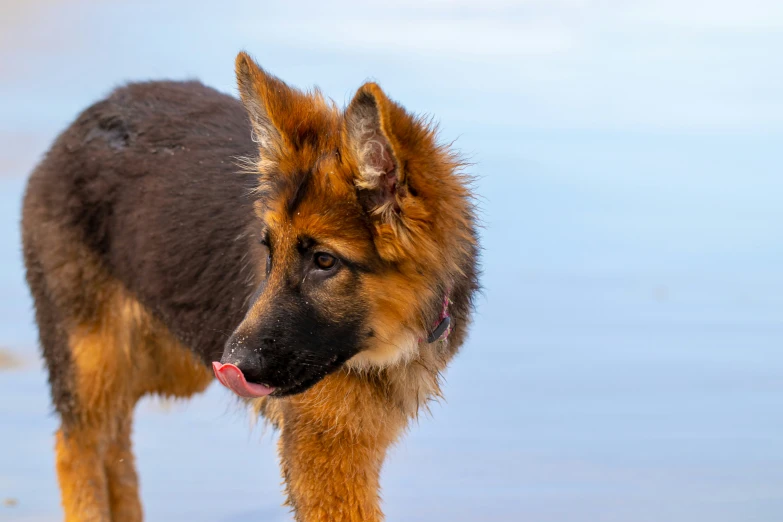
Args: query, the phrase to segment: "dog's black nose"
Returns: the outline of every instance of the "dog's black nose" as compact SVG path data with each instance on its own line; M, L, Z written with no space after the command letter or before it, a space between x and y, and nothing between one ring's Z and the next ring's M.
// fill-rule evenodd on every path
M227 342L220 362L223 364L233 364L241 370L247 381L260 384L264 384L262 377L265 367L265 362L260 346L249 339L242 336L233 335Z

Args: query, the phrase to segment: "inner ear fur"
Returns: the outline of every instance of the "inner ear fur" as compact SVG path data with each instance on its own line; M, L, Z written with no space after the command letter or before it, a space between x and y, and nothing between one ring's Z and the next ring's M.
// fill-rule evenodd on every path
M402 107L389 99L376 83L367 83L360 88L345 111L344 147L356 163L353 174L358 200L371 220L375 246L381 258L391 262L412 261L418 264L435 266L440 263L442 247L446 245L435 229L439 214L450 214L451 210L443 208L450 192L441 193L443 188L454 185L453 172L455 166L447 149L437 146L434 139L434 128L425 121L411 115Z
M358 171L355 182L359 192L360 200L368 213L390 219L400 212L401 200L407 193L404 175L398 152L399 148L390 125L390 109L392 103L376 83L367 83L360 88L347 109L345 118L349 147L357 161Z

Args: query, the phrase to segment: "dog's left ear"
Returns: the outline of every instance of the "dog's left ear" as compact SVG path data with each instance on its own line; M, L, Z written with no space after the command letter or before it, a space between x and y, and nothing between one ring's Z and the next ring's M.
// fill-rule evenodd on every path
M249 116L253 132L254 141L258 144L261 160L270 163L277 162L291 147L291 136L287 124L286 115L293 112L292 107L297 107L297 101L303 96L278 79L261 69L246 53L242 52L237 55L235 65L239 94Z
M406 182L400 159L400 148L393 131L392 119L392 110L397 109L377 84L367 83L361 87L348 107L345 114L346 133L349 147L358 165L356 184L359 190L359 199L367 212L385 221L393 220L401 210L402 200L407 194Z

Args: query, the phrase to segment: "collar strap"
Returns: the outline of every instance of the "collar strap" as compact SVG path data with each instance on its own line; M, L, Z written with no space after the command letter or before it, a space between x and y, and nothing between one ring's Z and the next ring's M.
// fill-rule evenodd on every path
M447 293L444 298L442 310L438 321L433 330L428 335L427 340L426 338L427 343L433 343L442 340L446 340L451 332L453 323L451 316L448 309L451 302L449 298L449 293Z

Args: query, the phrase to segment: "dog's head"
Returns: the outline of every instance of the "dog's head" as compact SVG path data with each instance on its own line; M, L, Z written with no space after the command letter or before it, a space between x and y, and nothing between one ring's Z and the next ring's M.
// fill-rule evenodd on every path
M228 340L221 362L235 366L217 376L241 395L256 396L271 392L279 396L302 392L345 363L359 370L401 364L416 357L442 312L444 298L451 299L457 321L467 318L470 296L475 288L476 244L473 203L466 177L460 173L461 162L448 148L437 144L434 125L422 118L411 116L373 83L363 85L343 112L316 92L304 94L261 70L244 52L237 57L236 69L240 94L249 116L259 156L251 161L259 180L255 198L256 223L249 258L257 265L259 285L245 317Z

